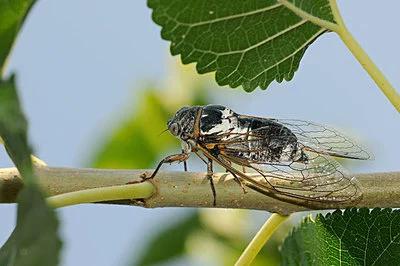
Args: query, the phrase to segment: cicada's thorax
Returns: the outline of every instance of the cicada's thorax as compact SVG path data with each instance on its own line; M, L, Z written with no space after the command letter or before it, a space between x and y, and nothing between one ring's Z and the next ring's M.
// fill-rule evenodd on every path
M259 118L240 115L223 106L217 105L209 105L202 108L199 123L199 142L203 143L210 149L220 150L220 152L230 156L251 162L259 161L277 163L282 162L305 161L306 157L300 146L295 135L287 128L276 122L272 119Z

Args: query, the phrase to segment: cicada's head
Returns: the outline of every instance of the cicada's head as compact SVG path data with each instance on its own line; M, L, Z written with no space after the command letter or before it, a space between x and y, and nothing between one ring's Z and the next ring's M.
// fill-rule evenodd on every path
M193 137L194 130L195 126L195 122L198 111L202 108L199 106L192 106L190 107L184 107L177 111L175 115L167 122L168 129L173 135L178 137L184 141L186 141Z

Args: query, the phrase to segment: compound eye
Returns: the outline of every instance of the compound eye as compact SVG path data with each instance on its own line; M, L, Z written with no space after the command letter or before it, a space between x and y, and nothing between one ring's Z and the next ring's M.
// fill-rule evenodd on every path
M169 128L170 132L174 135L177 136L179 133L179 125L176 123L172 123Z

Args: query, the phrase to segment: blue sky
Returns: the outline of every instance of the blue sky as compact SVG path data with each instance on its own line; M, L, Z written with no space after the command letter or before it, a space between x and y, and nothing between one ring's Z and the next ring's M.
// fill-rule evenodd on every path
M95 144L120 119L118 111L128 106L134 108L134 96L148 80L160 80L165 78L168 58L168 43L160 39L160 28L151 21L150 12L144 0L99 1L56 1L44 0L38 2L29 17L15 47L8 69L17 73L21 98L30 123L30 136L37 154L51 166L78 167L83 166ZM266 91L259 90L251 94L227 88L215 92L212 102L229 106L237 112L261 116L305 119L320 122L342 128L362 139L375 155L375 161L353 164L355 172L391 171L399 170L400 128L399 115L382 94L334 33L324 35L309 48L293 81L280 84L275 83ZM165 221L172 222L187 211L182 209L159 209L151 210L129 207L86 205L71 207L59 210L62 222L62 232L65 242L62 265L120 265L141 248L143 240L165 225ZM396 88L400 88L399 54L400 38L397 32L399 2L395 0L385 0L377 6L376 1L364 0L360 8L360 1L339 1L343 16L350 30ZM0 205L0 242L4 241L12 230L15 217L15 205ZM11 165L4 152L0 150L0 166Z

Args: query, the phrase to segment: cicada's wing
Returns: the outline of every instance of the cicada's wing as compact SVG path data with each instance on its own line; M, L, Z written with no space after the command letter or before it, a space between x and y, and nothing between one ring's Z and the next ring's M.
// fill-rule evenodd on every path
M296 136L298 140L306 149L319 153L326 154L331 156L364 160L373 159L372 155L364 148L348 137L336 130L326 126L307 121L288 119L272 119L290 129Z
M224 161L228 161L251 170L244 172L240 171L235 173L245 180L256 181L251 183L256 185L258 189L290 198L302 200L302 202L316 202L326 203L345 202L350 202L358 199L363 195L356 179L347 173L346 171L339 163L328 156L316 153L307 153L308 159L308 163L293 162L289 163L273 164L266 162L249 159L245 160L230 155L222 151L218 156Z
M329 127L312 122L299 120L287 119L271 119L239 115L238 117L231 117L229 120L233 126L227 130L213 134L207 136L205 142L211 145L224 145L228 146L232 145L236 146L242 144L246 146L250 143L256 143L260 141L271 139L284 143L286 141L293 141L291 134L296 137L296 141L302 145L305 150L337 157L365 160L373 159L373 156L364 148L353 140L342 133Z
M271 119L238 115L226 118L211 130L204 132L199 142L202 151L215 161L246 181L247 185L270 196L290 202L308 206L310 202L328 203L353 201L361 197L361 191L355 179L348 174L343 167L330 156L358 159L370 159L371 157L363 148L337 131L311 122L297 120ZM235 164L249 169L254 173L258 174L258 178L249 174L231 167L227 162Z

